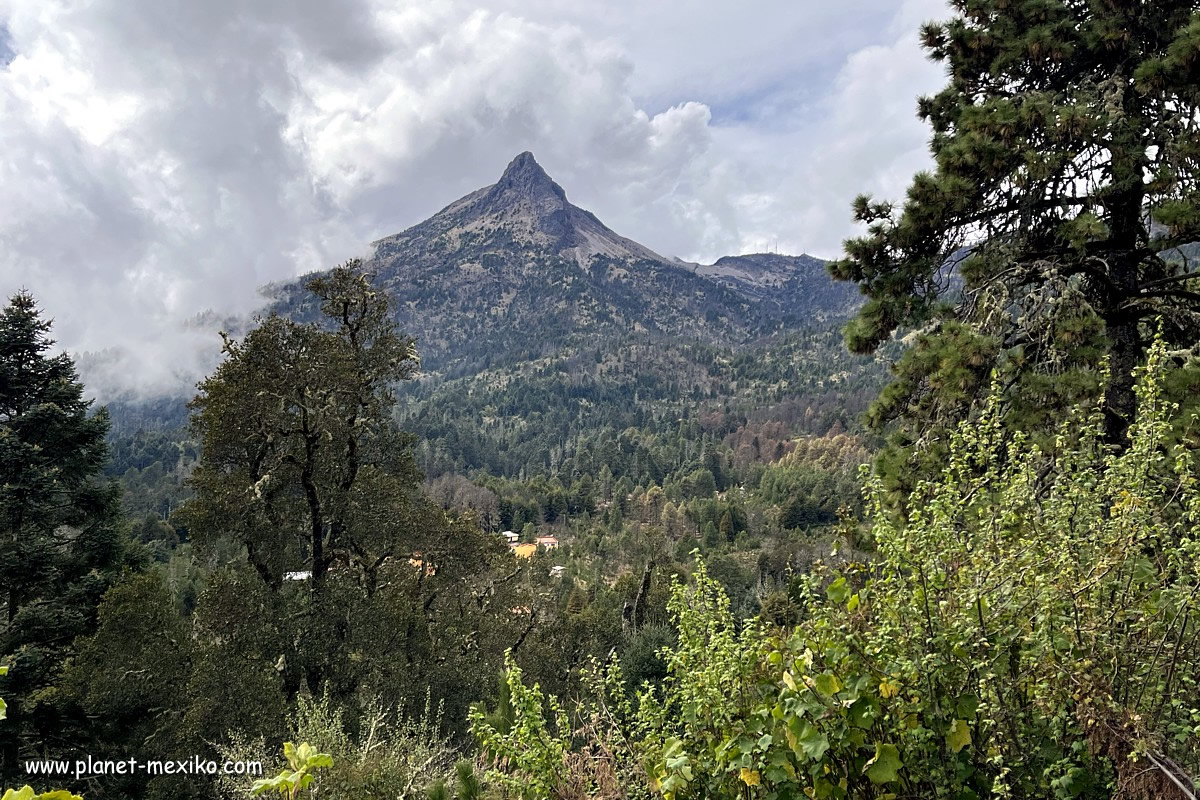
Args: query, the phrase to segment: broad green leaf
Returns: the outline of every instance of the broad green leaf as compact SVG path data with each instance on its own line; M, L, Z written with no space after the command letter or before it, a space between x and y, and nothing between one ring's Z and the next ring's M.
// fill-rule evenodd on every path
M834 603L844 603L850 595L850 588L847 583L845 577L840 577L835 580L827 587L826 592L827 598Z
M829 742L826 736L810 723L806 721L801 724L800 731L796 734L795 738L801 752L812 760L820 760L829 747Z
M284 752L285 758L290 766L294 769L298 768L299 764L297 754L297 749L295 744L291 742L284 742Z
M795 773L794 769L789 769L791 764L784 766L770 766L763 770L763 774L766 779L776 784L782 783L786 781L795 781Z
M869 779L877 785L898 780L898 771L903 766L897 746L891 744L879 743L876 747L876 755L865 764L865 771Z
M834 788L834 784L826 780L818 778L814 781L811 796L817 798L817 800L825 800L833 795Z
M26 785L19 790L7 789L0 800L83 800L80 796L65 790L56 790L39 794L30 786Z
M289 777L289 773L284 773L269 779L261 779L254 782L251 788L253 794L262 794L269 791L276 790L280 790L290 787Z
M1134 561L1134 582L1141 584L1149 583L1158 577L1158 573L1150 559L1143 555L1138 558Z
M952 724L950 729L946 736L947 742L953 753L958 753L971 742L971 735L968 723L960 719L956 719Z
M879 710L876 701L870 697L861 697L852 704L848 710L849 721L854 726L859 728L868 729L873 725Z
M308 757L304 765L310 769L326 767L332 767L334 763L331 755L323 753L318 753Z
M817 690L822 694L828 696L832 696L841 690L842 686L840 682L836 676L829 672L824 672L814 677L814 683Z

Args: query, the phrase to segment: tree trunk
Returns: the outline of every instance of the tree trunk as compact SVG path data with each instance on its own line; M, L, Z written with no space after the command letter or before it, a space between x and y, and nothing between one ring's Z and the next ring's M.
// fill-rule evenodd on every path
M654 560L650 560L645 567L638 593L635 598L632 615L632 627L634 631L638 630L644 622L645 610L651 585L652 574L656 566Z
M1134 372L1142 357L1142 349L1136 319L1123 319L1109 325L1108 332L1111 342L1110 375L1106 393L1105 418L1105 438L1107 443L1123 448L1128 444L1128 431L1136 413L1135 377Z
M1105 321L1111 346L1109 383L1106 394L1105 422L1107 443L1123 448L1128 442L1128 429L1136 414L1135 378L1133 373L1143 355L1138 316L1123 306L1140 293L1142 284L1140 248L1148 237L1144 216L1145 186L1143 177L1148 166L1143 135L1146 125L1140 98L1131 86L1126 85L1122 97L1125 123L1114 132L1110 146L1112 154L1110 166L1112 182L1110 196L1104 200L1110 209L1110 243L1113 249L1109 274L1113 290Z

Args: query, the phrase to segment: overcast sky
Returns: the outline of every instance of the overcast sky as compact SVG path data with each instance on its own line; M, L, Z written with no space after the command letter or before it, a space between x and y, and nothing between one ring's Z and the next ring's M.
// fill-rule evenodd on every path
M367 242L419 222L464 193L494 182L513 155L529 149L572 199L618 231L662 253L699 261L768 249L833 257L852 228L848 207L857 192L899 197L913 172L927 165L927 132L915 118L915 98L942 85L941 68L926 61L916 43L919 23L946 15L942 0L743 0L734 4L709 0L140 0L0 0L0 291L32 290L54 320L57 340L71 351L105 352L122 373L92 378L105 392L120 387L154 390L193 380L217 345L212 322L182 323L206 312L243 313L257 306L256 287L365 253Z

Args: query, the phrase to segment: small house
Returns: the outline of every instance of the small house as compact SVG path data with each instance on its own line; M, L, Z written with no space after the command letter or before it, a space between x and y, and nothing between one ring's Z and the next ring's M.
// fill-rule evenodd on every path
M409 565L413 567L419 571L423 570L426 576L431 576L436 575L437 569L435 565L426 563L423 558L421 552L415 552L412 557L408 560Z
M540 536L536 538L536 545L539 547L543 547L548 550L555 550L559 545L559 540L553 536Z

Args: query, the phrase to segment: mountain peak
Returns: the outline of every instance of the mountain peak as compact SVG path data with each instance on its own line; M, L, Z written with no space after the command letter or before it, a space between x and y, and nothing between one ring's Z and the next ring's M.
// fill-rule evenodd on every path
M399 233L378 240L369 266L377 283L395 296L397 322L421 341L423 369L455 371L485 367L511 358L530 359L598 337L624 337L633 332L717 343L734 343L773 333L823 314L836 316L856 306L857 293L852 284L836 283L817 260L764 254L728 258L709 266L670 260L607 227L597 216L568 202L562 188L549 177L530 152L513 157L497 181L459 198L427 219ZM297 284L290 284L277 301L299 314L311 314L311 305Z
M502 177L502 180L506 177L528 173L541 176L548 177L536 159L531 151L524 151L513 158L506 168Z
M490 189L486 202L493 206L498 203L506 205L522 205L528 203L543 213L556 211L565 208L568 204L565 193L561 187L553 181L536 160L531 152L525 151L518 155L509 163L499 181Z
M597 256L628 263L641 262L667 263L662 257L644 246L616 234L592 214L571 204L562 188L546 173L530 152L526 151L512 159L497 182L461 198L427 220L403 232L376 242L376 258L384 259L406 250L410 263L419 251L432 262L444 261L450 245L461 248L464 237L469 237L472 248L491 247L490 254L517 246L551 253L585 267ZM476 253L460 255L469 264ZM494 237L496 244L484 244Z

